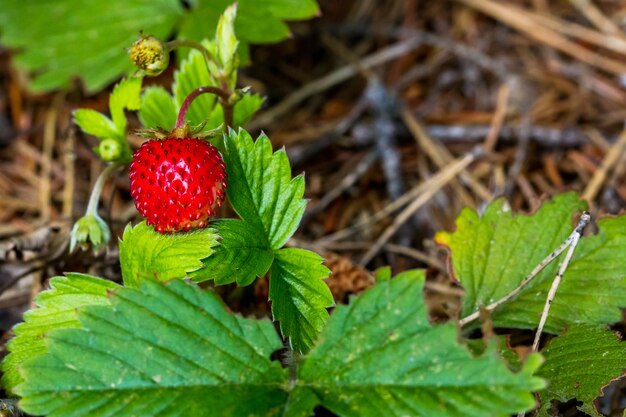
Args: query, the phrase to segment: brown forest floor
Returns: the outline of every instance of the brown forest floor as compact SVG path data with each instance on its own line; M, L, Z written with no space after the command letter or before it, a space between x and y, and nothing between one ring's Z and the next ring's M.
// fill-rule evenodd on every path
M277 45L252 48L252 65L241 71L241 82L268 97L265 108L248 126L251 133L267 132L276 147L286 146L295 173L306 172L309 206L301 228L292 243L321 252L334 273L328 282L339 302L371 285L371 270L390 264L395 272L415 267L428 268L427 293L435 320L455 315L460 289L451 284L445 268L446 256L432 241L435 231L453 229L455 218L463 207L482 208L495 197L508 196L515 211L533 211L545 198L567 190L578 191L588 200L595 216L620 213L626 206L626 4L616 1L378 0L347 1L321 0L322 17L292 25L293 38ZM85 209L91 187L102 166L91 150L96 141L71 126L71 111L81 106L106 111L108 90L92 98L77 93L29 96L10 64L10 52L0 49L0 327L5 337L49 277L68 271L83 271L120 281L115 242L108 253L95 257L89 251L69 256L67 246L71 224ZM139 220L128 192L128 178L122 174L103 194L103 207L117 237L128 222ZM262 316L267 310L263 280L251 289L219 288L231 308ZM415 209L378 218L371 216L419 185L422 201ZM625 382L613 384L604 402L608 415L617 416L624 403ZM476 160L457 176L454 162L472 157ZM152 82L170 86L171 71ZM431 179L439 172L452 179L444 185ZM563 406L563 416L578 416L571 406ZM489 152L478 156L473 153L479 146ZM139 137L132 137L134 146L142 142Z

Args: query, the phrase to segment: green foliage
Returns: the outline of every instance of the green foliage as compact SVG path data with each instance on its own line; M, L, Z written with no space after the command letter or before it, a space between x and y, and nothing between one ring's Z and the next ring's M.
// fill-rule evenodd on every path
M272 312L275 319L279 321L282 333L288 336L293 350L300 352L307 352L314 344L328 317L327 308L332 306L334 302L331 292L323 280L329 275L330 271L322 265L323 259L318 255L312 252L296 248L288 248L277 251L275 260L271 268L271 273L269 285L269 297L272 302Z
M179 0L112 0L104 2L85 2L77 0L42 0L34 2L26 2L18 0L5 0L0 11L0 43L19 50L15 61L18 67L32 74L31 88L35 91L48 91L60 88L69 88L72 78L81 77L88 92L96 92L124 74L135 70L125 51L142 31L165 40L179 27L178 38L200 41L213 37L220 16L232 0L193 0L191 10L185 11ZM252 0L240 0L235 24L237 37L241 40L246 55L247 43L263 43L280 41L289 35L288 29L282 20L298 20L313 17L318 11L317 6L313 0L275 0L259 2Z
M306 352L311 347L328 317L327 308L333 305L332 295L323 280L329 275L329 270L321 265L322 259L314 253L298 249L281 249L299 225L306 203L303 198L304 180L302 176L291 179L291 169L284 150L273 153L269 139L264 134L255 142L247 132L241 129L237 134L232 129L224 138L224 157L228 178L227 195L231 204L242 220L221 220L211 223L222 238L215 254L203 260L205 267L191 274L193 281L204 281L212 279L218 284L236 282L240 285L249 285L257 277L262 277L270 270L270 296L274 318L280 322L281 329L295 351Z
M608 331L603 327L584 325L574 325L566 333L554 339L543 352L546 360L538 375L549 380L551 384L539 394L542 400L541 416L548 416L548 410L550 406L550 400L555 399L564 402L574 398L583 403L580 410L590 415L600 417L601 415L594 407L593 400L601 394L601 389L613 380L623 375L626 367L626 343L620 341L614 332Z
M286 373L277 362L271 362L268 356L282 345L270 321L245 319L227 313L218 297L180 281L172 281L168 286L145 280L140 289L119 289L111 298L111 305L104 307L91 306L80 310L78 316L83 328L59 330L48 334L49 352L23 365L24 383L18 387L22 408L29 413L51 417L158 416L198 416L219 415L245 416L252 415L263 416L275 414L284 403L288 394L283 390L286 380Z
M94 213L95 214L87 214L79 219L74 225L70 234L70 244L69 249L72 253L78 245L85 251L90 245L96 254L107 246L110 240L110 229L106 223L98 214Z
M224 157L229 183L227 194L229 201L239 216L265 235L272 249L278 249L284 245L296 230L306 207L306 201L302 198L304 193L304 176L291 177L291 169L285 152L281 150L273 153L271 142L265 135L261 135L255 142L246 130L240 129L237 133L231 130L225 137Z
M80 76L89 92L96 92L124 74L134 71L134 67L126 55L125 49L129 47L142 30L162 38L167 38L184 14L179 0L113 0L101 2L74 0L41 0L33 2L17 0L4 0L0 11L0 43L19 50L15 62L18 67L32 74L31 89L38 92L70 87L71 80Z
M235 22L235 29L236 35L240 42L240 52L245 58L248 54L247 45L251 43L272 43L281 41L290 35L289 29L283 20L302 20L310 18L320 13L315 0L268 0L261 2L253 0L238 0L237 5L237 18ZM234 3L230 0L193 0L191 11L181 25L179 38L200 40L212 36L221 15L228 5Z
M201 260L213 254L213 249L217 244L217 237L214 229L206 228L187 232L171 234L161 234L157 232L144 221L135 226L127 226L119 245L121 267L125 286L138 287L144 279L156 279L166 281L175 278L185 278L189 273L203 267Z
M144 127L157 128L161 128L167 130L173 128L176 121L178 110L176 104L168 92L164 88L157 86L151 86L144 89L141 98L141 104L139 114L140 121Z
M453 272L466 290L462 313L463 317L511 292L534 267L564 241L573 230L572 221L573 215L586 207L575 193L566 193L558 196L547 202L534 214L513 216L507 204L502 199L491 203L480 218L475 211L468 209L462 211L456 222L457 230L452 233L439 233L435 240L450 247ZM546 327L547 331L560 332L566 325L576 323L599 324L616 322L620 317L619 308L626 306L626 257L621 255L626 244L626 216L603 219L598 222L599 231L597 235L583 237L566 272L550 311ZM493 312L493 321L495 326L532 329L536 327L550 286L556 274L562 255L548 266L516 297Z
M134 110L138 110L140 107L140 95L142 83L142 79L137 77L133 77L122 80L115 86L110 96L109 102L109 106L111 114L111 118L118 132L124 137L126 132L127 122L124 112L125 109Z
M227 76L235 71L237 66L237 53L238 41L235 35L234 24L237 8L236 3L228 7L227 7L217 24L215 39L216 51L215 57L224 73Z
M77 308L89 305L105 305L109 303L107 292L120 287L112 282L88 275L71 273L64 277L55 277L50 280L50 289L39 294L35 301L38 308L29 311L24 314L24 322L14 328L14 337L8 344L7 348L9 355L3 360L1 368L3 374L1 382L6 391L14 391L15 387L24 380L18 371L24 362L47 352L45 335L53 329L81 327L77 317Z
M181 64L180 68L175 74L172 89L175 95L171 96L161 87L150 87L145 90L141 98L141 106L139 114L140 120L146 129L159 127L169 130L174 126L178 110L189 93L201 86L218 86L217 81L210 76L204 58L199 51L193 50ZM207 122L203 130L207 131L218 127L224 122L222 107L218 106L215 96L211 94L203 94L194 100L187 114L187 119L192 126ZM257 94L245 93L235 105L233 112L233 122L235 126L241 126L247 122L263 103L263 99Z
M179 280L164 284L148 280L142 282L140 289L121 288L114 291L103 306L91 305L77 309L81 328L55 330L47 334L48 351L23 364L24 381L18 388L22 408L29 413L51 417L129 417L139 415L147 417L230 415L234 416L309 416L318 403L343 417L362 416L503 416L532 407L535 403L529 391L544 387L542 380L531 375L538 365L539 357L532 355L521 372L512 374L491 350L479 358L472 358L465 348L457 344L454 325L433 326L428 323L422 294L424 273L412 271L378 284L348 305L337 308L317 345L308 356L292 366L300 366L290 382L286 371L268 358L281 344L270 321L245 319L228 313L216 295Z
M317 345L303 362L298 374L299 381L322 405L343 417L414 416L454 417L459 416L505 416L534 407L534 401L529 391L543 387L545 383L532 375L541 362L539 357L533 355L519 374L512 374L492 350L477 358L472 358L468 351L456 343L457 332L453 323L434 327L428 322L426 306L423 300L423 271L408 271L391 280L381 281L348 306L337 306Z
M81 109L74 111L73 116L76 123L84 132L96 136L101 142L106 141L115 140L118 144L121 150L120 156L116 159L127 161L131 159L131 152L126 139L127 120L123 110L138 110L141 104L140 95L142 83L142 78L131 77L120 81L114 88L109 100L110 118L100 113L90 109ZM96 152L100 154L106 160L112 160L104 156L96 147Z
M244 221L235 219L223 219L211 223L211 227L215 229L217 234L220 238L220 244L214 248L215 254L203 260L204 267L191 274L193 281L205 281L211 279L219 285L235 282L242 286L251 284L258 277L263 277L268 271L274 260L274 254L263 234L257 233L247 225Z

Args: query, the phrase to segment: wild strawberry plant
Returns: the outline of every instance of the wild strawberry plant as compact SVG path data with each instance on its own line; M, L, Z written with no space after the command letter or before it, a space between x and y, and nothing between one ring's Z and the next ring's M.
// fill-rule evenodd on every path
M606 326L618 320L626 297L626 217L598 220L599 233L581 239L552 307L545 331L557 335L544 350L521 359L499 338L476 342L469 339L479 320L431 325L423 297L424 271L408 271L391 278L389 272L379 272L377 285L328 314L333 300L324 280L329 273L318 254L300 248L284 247L296 230L305 211L304 176L293 177L285 151L275 151L268 136L253 137L240 126L254 114L263 100L244 89L238 89L236 77L238 41L234 34L235 8L229 8L218 24L215 37L198 45L179 66L171 93L160 87L142 88L141 77L126 78L115 87L110 98L110 117L90 110L76 110L75 123L101 141L95 152L109 164L96 184L87 212L75 225L72 246L106 247L110 231L97 212L102 184L111 173L130 164L131 192L145 221L127 226L119 243L123 286L98 277L73 273L51 279L51 289L38 295L36 308L26 313L8 346L9 354L2 363L4 389L19 397L19 407L30 414L55 417L156 416L309 416L320 405L340 416L503 416L535 409L539 397L539 415L550 415L551 400L578 399L585 413L600 415L592 403L605 385L622 374L626 360L626 348ZM574 193L557 196L531 216L513 215L504 200L494 201L481 215L469 209L460 214L455 232L439 232L435 241L450 248L452 273L465 289L461 319L513 292L525 275L571 233L573 216L586 207ZM558 265L554 262L546 266L519 294L496 308L488 319L498 328L534 329ZM229 312L216 294L195 283L250 285L257 279L268 279L272 314L280 330L268 319L248 319ZM130 52L149 74L167 67L157 39L145 37L133 46L149 48ZM137 110L149 140L134 154L126 141L128 126L124 110ZM238 218L218 218L218 208L224 195ZM283 361L273 359L275 352L287 347Z

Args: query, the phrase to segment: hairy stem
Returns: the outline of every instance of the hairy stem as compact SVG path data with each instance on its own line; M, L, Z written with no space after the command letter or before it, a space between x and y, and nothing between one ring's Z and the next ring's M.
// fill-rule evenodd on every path
M207 69L209 68L209 64L213 63L217 65L217 62L215 58L206 47L205 47L199 42L191 40L173 40L166 43L166 45L169 49L173 49L179 47L188 47L199 51L203 56L207 65Z
M114 163L105 168L102 172L97 179L93 189L91 193L86 211L86 215L93 214L97 214L100 197L102 193L104 185L109 177L115 172L123 166L117 163Z
M187 112L191 103L201 94L208 93L214 94L219 97L220 102L224 108L225 130L232 125L232 106L229 102L230 96L228 92L222 88L211 86L203 86L192 91L185 99L179 111L175 127L176 130L184 127Z

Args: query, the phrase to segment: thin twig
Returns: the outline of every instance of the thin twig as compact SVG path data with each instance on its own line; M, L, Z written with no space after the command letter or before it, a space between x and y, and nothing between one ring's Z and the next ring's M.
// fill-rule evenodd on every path
M626 129L620 136L617 142L612 145L602 162L601 166L595 172L592 178L587 185L582 195L582 198L590 202L594 200L597 194L606 178L608 173L626 150Z
M417 185L400 197L386 206L369 218L365 220L326 236L320 240L325 243L340 240L352 235L360 230L364 229L381 220L418 197L430 189L440 187L440 184L450 181L449 176L453 177L468 166L475 159L470 155L466 155L448 164L434 175L423 182Z
M446 169L442 171L442 175L422 194L402 211L398 215L393 222L382 234L367 252L363 256L360 262L361 265L366 265L378 252L382 247L398 230L413 214L433 197L444 186L454 178L480 155L483 154L482 148L476 148L474 151L466 155L456 164L450 166Z
M320 78L305 85L291 94L271 109L262 114L249 124L249 129L254 130L267 125L288 112L295 106L307 98L315 94L322 92L331 87L349 79L360 71L353 64L349 64L338 69ZM396 58L404 55L422 45L423 37L417 36L397 43L376 52L366 57L361 60L361 67L367 69L381 65Z
M557 32L547 27L542 25L528 13L525 9L508 4L505 5L493 0L457 0L470 7L480 11L514 28L539 41L592 66L599 68L618 76L626 73L626 66L622 61L604 56L584 47L577 43L568 40Z
M378 158L378 154L375 150L370 152L360 159L360 161L353 168L349 174L344 176L343 180L329 191L318 203L313 206L306 212L304 221L308 221L311 217L327 207L332 202L340 196L344 192L358 181L371 167Z
M422 148L439 168L443 168L453 160L452 154L443 146L433 141L429 135L425 131L421 125L408 109L404 108L401 112L401 116L406 126ZM479 197L484 201L490 201L492 196L488 189L481 184L473 175L466 170L461 172L460 177L474 192ZM474 202L460 185L456 189L458 194L462 199L466 206L475 206Z
M527 158L529 144L530 142L530 114L526 111L522 117L519 133L519 142L513 162L509 170L507 181L505 185L505 194L512 195L516 182L522 170L524 164Z
M503 297L484 307L484 310L491 312L500 306L516 296L548 265L564 251L569 247L579 234L578 229L580 225L580 221L579 224L562 244L554 250L535 267L520 283L516 288ZM462 327L471 322L479 318L480 311L477 311L459 320L459 325ZM582 219L585 214L580 218Z
M584 212L581 216L580 220L573 233L569 245L569 249L564 259L552 284L547 297L532 347L532 351L537 352L542 332L548 316L551 305L554 299L559 285L568 266L580 238L585 228L591 220L590 213Z
M45 222L49 220L51 216L51 191L52 161L54 146L56 135L57 121L59 110L63 97L62 92L55 96L49 109L46 114L43 138L43 145L41 167L40 200L41 220Z
M72 219L74 197L75 181L75 162L76 156L75 152L76 140L76 131L73 124L68 130L65 146L64 155L65 181L63 191L63 200L62 213L64 218L68 219Z
M577 147L590 142L589 138L587 133L581 130L572 128L559 129L540 126L530 126L530 136L533 141L544 147L556 147L560 148L569 147ZM426 132L432 137L444 141L451 141L474 142L482 141L488 133L491 127L487 125L438 125L434 124L425 126ZM499 138L506 141L514 141L519 139L521 126L503 126L500 131Z

